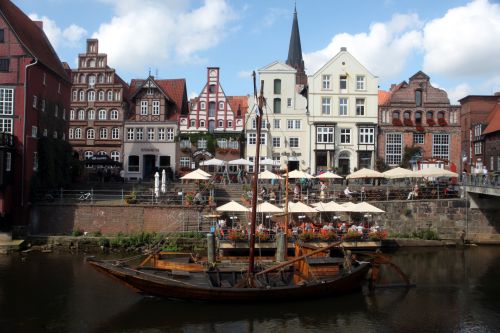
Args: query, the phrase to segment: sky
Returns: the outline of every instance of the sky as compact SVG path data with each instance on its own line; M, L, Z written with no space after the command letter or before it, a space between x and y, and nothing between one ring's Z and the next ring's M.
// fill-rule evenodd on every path
M30 18L44 21L44 30L62 60L75 69L78 53L84 53L87 38L99 38L99 51L108 54L108 64L125 80L146 78L149 72L160 79L186 78L189 97L197 96L205 85L207 67L220 67L221 83L226 95L247 95L253 92L251 72L278 60L284 62L287 58L295 1L291 0L13 0ZM304 60L307 74L311 75L339 52L343 46L373 74L379 77L379 89L388 90L391 84L404 81L420 70L430 76L432 85L446 90L452 104L469 94L488 95L500 91L500 2L496 0L297 0L296 5Z

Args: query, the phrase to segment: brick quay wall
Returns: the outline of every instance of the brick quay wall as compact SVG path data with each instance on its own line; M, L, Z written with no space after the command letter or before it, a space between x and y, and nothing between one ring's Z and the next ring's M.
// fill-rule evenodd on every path
M32 206L31 219L29 230L32 235L69 235L75 230L80 230L92 233L99 231L104 235L129 234L141 232L149 232L166 233L186 230L190 226L190 230L197 225L199 216L210 213L208 209L204 210L198 207L137 205L69 204L55 204L51 203ZM466 208L465 200L461 199L437 200L395 201L370 202L374 205L386 211L386 214L373 215L373 220L391 232L401 234L406 234L423 229L429 228L437 232L442 239L459 239L462 230L468 230L469 239L478 242L491 243L500 243L500 207L487 209L474 209Z

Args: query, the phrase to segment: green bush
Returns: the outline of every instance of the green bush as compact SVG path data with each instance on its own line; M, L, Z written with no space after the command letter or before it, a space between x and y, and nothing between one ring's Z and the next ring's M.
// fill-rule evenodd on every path
M412 233L413 238L415 238L427 240L439 240L439 238L438 234L434 230L428 229L422 229Z
M78 229L74 230L73 229L72 236L78 237L83 235L85 233L82 230Z

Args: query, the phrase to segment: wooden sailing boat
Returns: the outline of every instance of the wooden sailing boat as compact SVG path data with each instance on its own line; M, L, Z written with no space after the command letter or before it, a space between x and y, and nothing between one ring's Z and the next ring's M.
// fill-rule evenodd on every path
M255 248L257 185L260 157L260 137L262 122L264 100L262 83L259 97L257 97L256 80L254 71L254 93L257 100L257 134L253 189L249 252L248 262L245 266L240 262L224 264L168 261L161 258L161 252L151 255L137 267L131 267L120 261L107 261L88 259L89 263L99 270L119 280L137 291L153 295L176 299L227 302L276 301L323 297L348 293L360 289L370 266L369 262L358 262L349 256L334 258L329 256L329 250L340 245L340 241L320 249L310 249L296 245L295 256L286 262L270 267L255 267ZM288 220L285 227L285 233L288 226Z

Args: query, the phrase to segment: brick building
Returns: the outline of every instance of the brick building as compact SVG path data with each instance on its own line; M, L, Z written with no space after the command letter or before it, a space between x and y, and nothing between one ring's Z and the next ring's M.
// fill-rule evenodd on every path
M449 168L456 171L460 166L460 124L459 119L460 113L459 106L451 105L446 92L431 85L429 76L420 71L409 79L409 83L405 81L397 85L392 85L390 92L379 92L379 113L378 156L389 166L401 165L405 151L405 147L412 148L413 155L410 160L411 168L419 169L421 163L431 164L442 163Z
M484 137L484 160L487 165L488 170L491 172L496 172L497 175L500 175L500 104L497 104L490 114L487 120L488 125L485 129L482 134Z
M185 169L191 169L192 163L198 164L198 162L214 157L227 161L237 159L242 156L241 139L244 126L245 114L248 108L247 96L226 96L220 82L220 68L210 66L207 70L207 81L199 96L191 100L189 113L180 117L180 166Z
M128 111L128 86L116 73L114 69L109 67L107 63L107 55L98 51L98 39L88 39L86 52L78 56L78 68L72 71L72 91L70 117L69 139L80 159L88 159L95 155L106 155L116 161L121 162L123 151L123 123Z
M166 170L170 177L176 170L176 163L178 159L177 146L175 139L178 134L178 123L180 114L188 114L188 103L185 79L157 80L151 75L145 80L132 79L130 86L130 92L131 112L124 125L124 162L125 178L130 179L151 179L156 171Z
M45 169L39 170L39 149L42 141L51 146L63 146L67 137L68 127L67 120L70 98L69 67L61 62L42 29L42 22L34 22L10 1L0 1L0 132L13 134L15 150L11 151L10 159L6 153L2 167L13 171L12 182L4 185L0 191L1 217L9 223L24 224L27 220L28 209L23 208L29 204L30 186L33 176L46 177L45 171L58 172L53 166L50 170Z
M488 118L491 113L497 106L500 102L500 93L493 95L469 95L459 100L461 107L461 137L462 153L465 169L470 172L472 168L482 169L483 165L487 163L484 152L485 145L483 132L488 124Z

